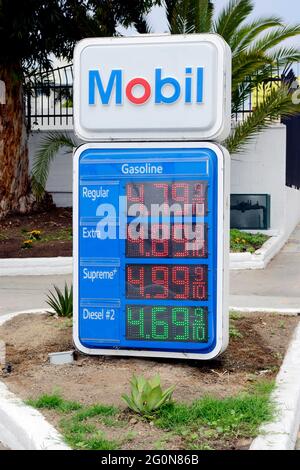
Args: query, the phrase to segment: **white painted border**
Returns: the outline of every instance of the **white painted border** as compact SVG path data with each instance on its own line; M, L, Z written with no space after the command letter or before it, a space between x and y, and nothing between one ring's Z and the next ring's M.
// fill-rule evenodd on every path
M0 441L10 449L15 450L71 450L64 442L62 437L54 427L46 421L45 417L39 411L29 406L25 405L23 401L11 392L8 389L4 383L0 381ZM0 326L19 315L28 313L41 314L45 313L44 309L35 310L16 312L11 313L0 317Z
M276 380L276 387L270 398L276 406L277 414L275 420L271 423L263 425L260 429L260 434L252 443L250 450L294 450L296 443L300 423L300 332L300 323L296 329Z
M200 140L223 141L228 137L231 127L231 63L232 59L231 49L220 35L212 33L187 35L151 34L123 37L86 38L78 42L74 50L74 80L73 84L74 104L73 108L74 118L74 130L76 135L81 139L89 142L96 141L100 142L115 141L167 141ZM104 133L99 130L98 132L86 130L81 124L80 120L81 62L81 54L85 48L97 45L105 47L106 45L123 46L134 44L143 44L198 43L200 42L207 42L215 46L218 51L218 69L221 71L216 92L220 104L218 117L210 129L193 132L186 130L165 130L160 132L149 129L144 131L140 136L135 132L127 130L119 131L115 133L111 132Z
M281 233L277 236L273 236L268 240L264 244L259 250L252 254L248 252L246 253L230 253L230 270L240 270L261 269L265 269L271 260L275 257L285 244L288 241L289 235Z
M226 149L211 142L189 142L179 143L173 142L133 143L93 143L81 145L75 152L73 156L73 270L73 338L76 348L84 354L95 355L155 357L186 359L207 360L214 358L220 354L227 348L229 340L229 312L228 308L229 288L229 273L228 269L229 263L228 257L229 251L229 224L230 190L230 156ZM121 149L134 148L138 149L157 148L202 148L210 149L216 153L218 160L218 217L219 223L218 232L223 235L218 237L217 281L218 285L217 302L217 339L215 349L208 354L181 353L162 351L114 349L93 349L84 347L80 342L79 337L78 272L78 255L79 249L78 226L78 198L79 192L78 175L79 157L84 151L92 149L113 149Z
M50 275L59 275L68 274L72 273L72 257L52 257L48 258L14 258L0 259L0 276L15 276Z

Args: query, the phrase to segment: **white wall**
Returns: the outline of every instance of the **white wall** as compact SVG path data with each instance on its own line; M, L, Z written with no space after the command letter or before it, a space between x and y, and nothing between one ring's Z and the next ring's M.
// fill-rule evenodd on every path
M286 148L286 127L281 124L275 124L255 138L243 153L236 155L232 155L231 178L231 193L265 193L271 195L271 228L270 233L276 234L283 233L288 236L300 220L300 191L286 187L285 182ZM65 207L72 205L72 154L62 149L56 157L52 165L46 189L52 194L56 205ZM37 148L43 137L47 135L47 131L34 131L30 137L30 164ZM74 133L69 130L65 132L74 137Z
M232 155L231 180L231 193L265 193L271 195L271 224L270 233L278 234L285 232L288 236L300 220L300 191L285 186L286 164L286 127L279 123L274 125L259 135L249 144L244 152L238 155Z

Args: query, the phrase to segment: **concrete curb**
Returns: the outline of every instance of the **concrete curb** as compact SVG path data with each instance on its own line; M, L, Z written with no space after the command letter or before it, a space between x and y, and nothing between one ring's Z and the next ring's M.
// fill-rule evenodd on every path
M0 276L21 276L44 275L53 275L72 274L72 257L53 257L51 258L16 258L0 259Z
M253 254L249 253L230 253L230 270L238 270L261 269L265 269L268 264L276 255L280 251L287 241L288 237L281 234L277 236L272 236L262 247Z
M24 404L22 400L8 390L5 384L0 381L0 441L9 448L15 450L71 450L64 442L62 437L52 425L47 422L43 415L33 408ZM34 313L36 314L45 313L45 309L16 312L0 317L0 326L18 315L26 313Z
M250 450L294 450L296 443L300 422L300 324L299 324L295 331L282 365L276 379L276 387L271 397L276 407L277 411L276 417L273 422L263 425L260 429L260 434L252 443Z
M247 314L268 313L281 315L292 316L296 316L300 315L300 306L297 310L297 308L269 308L261 307L263 308L239 307L229 307L229 311L232 312L243 313Z

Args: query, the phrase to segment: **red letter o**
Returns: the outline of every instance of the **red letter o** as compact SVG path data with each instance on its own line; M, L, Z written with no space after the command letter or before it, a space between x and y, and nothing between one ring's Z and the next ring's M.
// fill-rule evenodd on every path
M141 78L137 78L133 79L127 84L126 89L126 95L127 99L133 103L138 105L140 104L144 104L149 98L151 94L151 89L150 85L145 79ZM145 90L143 95L142 96L138 98L133 95L132 91L133 89L136 85L141 85L144 89Z

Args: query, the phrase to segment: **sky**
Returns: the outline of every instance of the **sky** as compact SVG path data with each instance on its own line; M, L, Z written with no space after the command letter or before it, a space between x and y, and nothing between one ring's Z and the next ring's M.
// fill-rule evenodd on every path
M264 15L273 15L280 16L288 24L300 23L300 0L254 0L255 8L251 18L253 18ZM148 16L149 22L152 26L153 32L159 33L167 31L167 23L163 8L159 7L154 7L152 11ZM217 15L225 5L227 5L229 0L213 0L215 7L215 14ZM298 45L300 48L300 37L289 40L289 44Z

